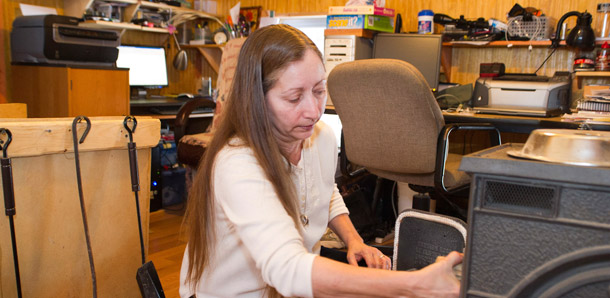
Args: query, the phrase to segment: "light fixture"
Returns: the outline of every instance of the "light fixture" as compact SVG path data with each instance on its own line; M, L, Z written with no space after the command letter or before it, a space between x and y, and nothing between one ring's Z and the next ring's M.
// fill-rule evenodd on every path
M563 23L568 17L577 16L577 24L569 33L565 40L567 45L573 47L586 51L591 51L595 49L595 34L591 26L592 18L591 14L585 11L583 13L575 11L571 11L563 15L558 22L555 37L552 41L551 47L555 48L559 47L560 37L560 32Z

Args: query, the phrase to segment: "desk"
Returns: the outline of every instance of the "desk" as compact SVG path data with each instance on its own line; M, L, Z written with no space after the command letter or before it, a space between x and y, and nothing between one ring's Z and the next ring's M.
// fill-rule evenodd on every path
M455 112L451 113L443 111L443 115L446 123L490 123L496 127L502 132L523 133L529 134L533 130L542 128L561 129L577 129L581 128L585 125L594 130L601 130L610 131L610 123L605 124L593 123L584 124L583 122L565 121L560 117L539 117L517 116L504 115L482 114L460 113Z

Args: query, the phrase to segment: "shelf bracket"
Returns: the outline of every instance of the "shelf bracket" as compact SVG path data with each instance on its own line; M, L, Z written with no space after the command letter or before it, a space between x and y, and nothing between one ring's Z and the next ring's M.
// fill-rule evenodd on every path
M222 47L197 47L197 49L204 57L215 72L218 73L219 71L220 64L222 53Z

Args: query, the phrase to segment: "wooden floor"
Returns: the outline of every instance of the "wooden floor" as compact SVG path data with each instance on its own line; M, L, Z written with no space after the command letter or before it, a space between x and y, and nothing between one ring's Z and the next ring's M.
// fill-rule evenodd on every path
M150 213L149 240L149 255L148 260L151 260L155 266L165 293L166 298L179 298L179 275L182 259L186 244L186 237L180 234L180 230L184 211L182 206L174 206L167 207L171 209L162 209Z

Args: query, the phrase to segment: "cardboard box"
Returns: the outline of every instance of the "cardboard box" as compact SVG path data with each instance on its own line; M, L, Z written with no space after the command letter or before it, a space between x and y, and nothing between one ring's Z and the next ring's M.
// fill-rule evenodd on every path
M395 10L391 8L381 7L376 6L372 5L354 5L350 6L329 6L329 15L360 15L358 14L366 15L378 15L391 17L395 17Z
M366 29L379 31L392 33L394 30L394 18L389 17L385 16L371 15L327 15L327 29Z

